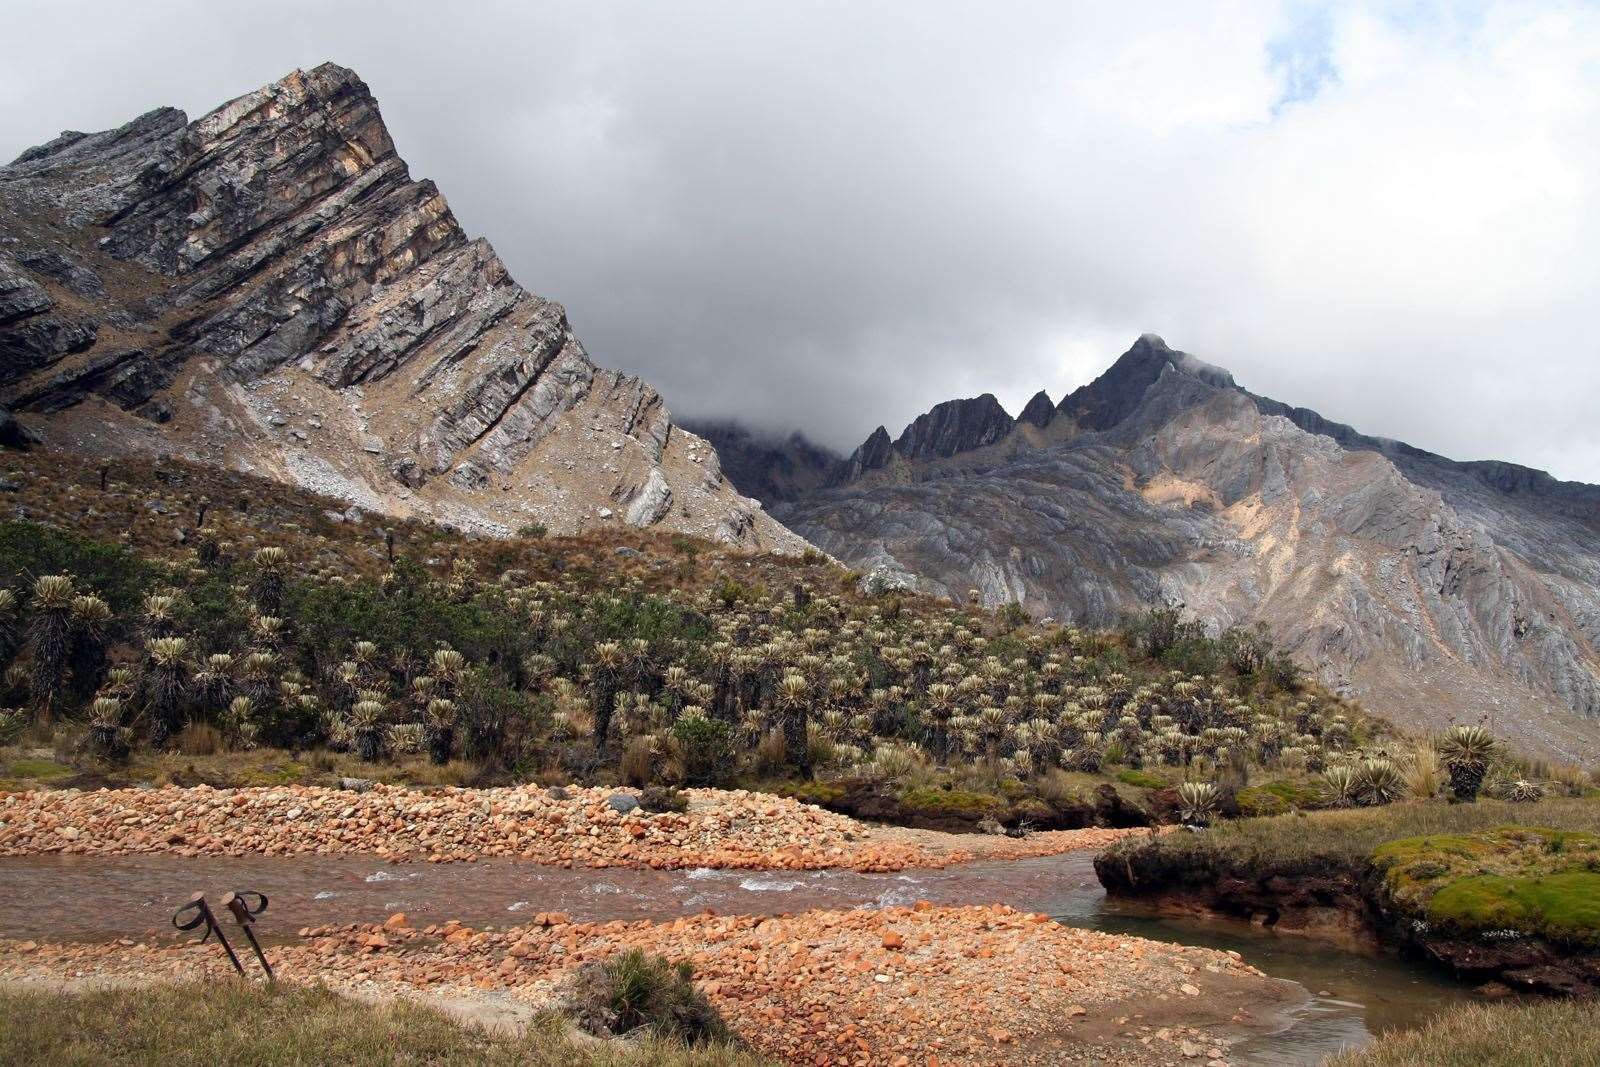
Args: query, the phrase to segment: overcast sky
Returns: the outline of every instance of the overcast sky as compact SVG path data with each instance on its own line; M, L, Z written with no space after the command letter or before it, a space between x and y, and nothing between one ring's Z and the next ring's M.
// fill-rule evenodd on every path
M333 59L365 77L413 174L436 179L469 232L489 237L523 285L563 303L596 361L646 375L680 415L729 414L768 428L797 428L846 451L881 421L894 432L935 401L992 390L1013 413L1041 386L1055 397L1093 377L1145 330L1232 371L1246 387L1457 458L1504 458L1596 483L1600 476L1600 16L1597 3L1220 4L784 3L557 4L251 3L7 3L0 89L0 157L70 129L105 129L162 103L200 113L297 68Z

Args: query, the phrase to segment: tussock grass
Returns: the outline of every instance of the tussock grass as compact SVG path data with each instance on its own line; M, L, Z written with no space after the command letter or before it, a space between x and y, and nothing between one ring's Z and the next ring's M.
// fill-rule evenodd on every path
M631 1034L640 1031L697 1045L728 1040L730 1034L720 1015L693 983L692 969L686 961L675 964L635 949L605 960L584 964L574 977L572 989L562 1012L588 1033L600 1036Z
M765 1061L726 1045L702 1045L690 1050L677 1043L644 1037L622 1042L574 1042L554 1023L535 1026L522 1036L495 1035L416 1004L397 1002L378 1006L352 1001L322 989L250 986L231 982L207 986L135 987L81 993L0 991L0 1063L56 1067L75 1067L113 1063L135 1067L270 1067L313 1064L414 1065L447 1063L464 1067L646 1067L760 1067Z
M1584 1067L1600 1062L1600 1005L1593 1001L1545 1001L1512 1004L1474 1005L1449 1012L1422 1029L1388 1035L1368 1046L1329 1059L1323 1067Z

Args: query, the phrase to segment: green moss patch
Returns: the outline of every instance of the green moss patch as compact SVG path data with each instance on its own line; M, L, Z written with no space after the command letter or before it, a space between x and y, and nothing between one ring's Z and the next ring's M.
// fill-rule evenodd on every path
M1007 806L1005 801L995 796L960 790L945 790L934 788L919 788L908 791L899 798L902 806L908 810L935 813L963 814L978 817L986 815L998 816L1005 812Z
M1118 781L1124 784L1140 788L1151 789L1162 789L1169 783L1161 777L1143 770L1133 769L1127 769L1117 773L1116 777Z
M1449 834L1399 840L1380 846L1373 854L1374 867L1383 872L1388 896L1403 912L1465 935L1508 929L1564 943L1588 946L1600 945L1600 836L1589 832L1506 826L1471 834Z
M52 760L38 759L15 759L6 765L7 777L19 780L36 780L45 781L66 776L74 772L72 768Z
M1600 945L1600 873L1586 870L1571 870L1534 878L1509 878L1497 875L1482 875L1449 883L1434 894L1427 910L1430 920L1467 933L1507 929L1538 934L1550 940L1583 945Z
M774 790L778 795L788 797L801 802L823 807L838 803L847 794L847 789L842 785L831 783L813 781L784 783Z
M246 770L240 774L241 783L250 786L270 786L295 784L305 780L307 770L305 766L295 761L284 764L272 764Z

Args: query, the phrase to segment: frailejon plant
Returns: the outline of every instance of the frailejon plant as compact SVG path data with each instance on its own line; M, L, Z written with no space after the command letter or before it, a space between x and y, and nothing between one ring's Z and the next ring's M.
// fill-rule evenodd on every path
M1355 767L1355 780L1356 794L1360 803L1373 806L1386 805L1404 797L1406 789L1404 777L1394 763L1386 759L1365 759Z
M95 699L91 705L89 717L89 734L91 743L95 750L102 755L112 755L119 747L119 737L122 724L122 702L116 697L104 696Z
M150 735L153 745L162 746L181 728L182 705L186 690L186 660L189 642L183 637L160 637L147 641L143 685L144 697L150 717Z
M339 570L337 541L318 540L314 565L296 572L286 551L227 511L211 516L221 553L214 567L198 567L192 553L174 569L154 569L121 596L128 622L107 621L108 649L185 634L198 669L181 703L200 719L217 717L238 695L252 698L261 744L358 746L352 707L371 698L387 709L377 749L393 725L420 724L427 748L525 774L545 766L583 777L614 771L616 757L644 738L659 773L681 775L683 758L672 727L692 706L736 733L741 757L777 726L780 740L763 770L778 775L808 774L814 761L829 775L867 774L875 752L888 746L930 752L959 776L962 762L983 762L991 790L1018 776L1031 783L1065 765L1093 773L1109 765L1191 768L1243 784L1258 766L1294 776L1332 762L1359 765L1371 728L1350 729L1342 706L1308 688L1285 694L1263 684L1265 649L1243 640L1226 656L1200 631L1184 627L1154 660L1133 637L1026 623L1014 628L987 612L913 597L871 602L809 583L804 597L774 596L755 577L717 587L652 589L579 543L493 548L514 564L426 566L398 552L381 580ZM154 725L143 666L139 685L123 696L137 723ZM522 565L556 552L583 561L533 580ZM446 750L444 723L427 715L434 700L451 701L456 717ZM435 534L429 552L456 561L478 551L466 546L441 547ZM115 589L98 570L79 584ZM263 502L262 522L284 519ZM246 743L237 729L225 730L231 743ZM88 698L72 686L75 708Z
M1457 800L1467 802L1475 801L1480 791L1492 757L1496 752L1497 744L1493 736L1485 728L1475 725L1457 725L1448 730L1438 741L1436 747L1449 775L1452 792Z
M52 716L53 705L64 682L71 635L71 614L75 594L72 577L65 575L44 575L34 582L30 604L29 644L32 661L31 691L39 703L41 721L49 722Z
M429 699L426 710L426 739L431 762L438 766L448 763L451 755L458 714L455 702L449 698L438 697Z
M1177 788L1180 818L1183 824L1202 827L1208 826L1220 800L1220 792L1214 784L1207 782L1190 781L1182 783Z
M1336 765L1324 771L1322 777L1322 790L1326 803L1331 807L1350 807L1358 802L1361 791L1361 782L1355 768L1348 765Z
M376 762L379 753L384 705L376 699L362 699L352 706L349 718L355 750L364 762Z

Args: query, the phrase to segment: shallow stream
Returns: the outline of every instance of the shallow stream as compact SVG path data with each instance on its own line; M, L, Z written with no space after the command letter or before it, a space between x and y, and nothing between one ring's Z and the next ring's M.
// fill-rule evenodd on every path
M1281 1031L1234 1047L1230 1062L1257 1065L1315 1064L1330 1053L1391 1029L1417 1026L1470 994L1433 970L1392 957L1359 954L1234 923L1195 922L1151 917L1106 899L1093 872L1091 853L897 873L603 870L567 870L514 861L392 865L371 857L186 858L170 856L0 858L0 938L103 940L116 937L167 938L171 913L195 891L258 890L272 901L258 928L270 938L291 938L301 926L383 919L400 910L417 926L453 919L477 928L518 925L541 911L562 911L575 920L665 919L712 909L719 913L770 914L808 910L907 905L921 899L950 904L1008 903L1022 910L1047 912L1067 925L1237 951L1269 975L1298 982L1313 995Z

